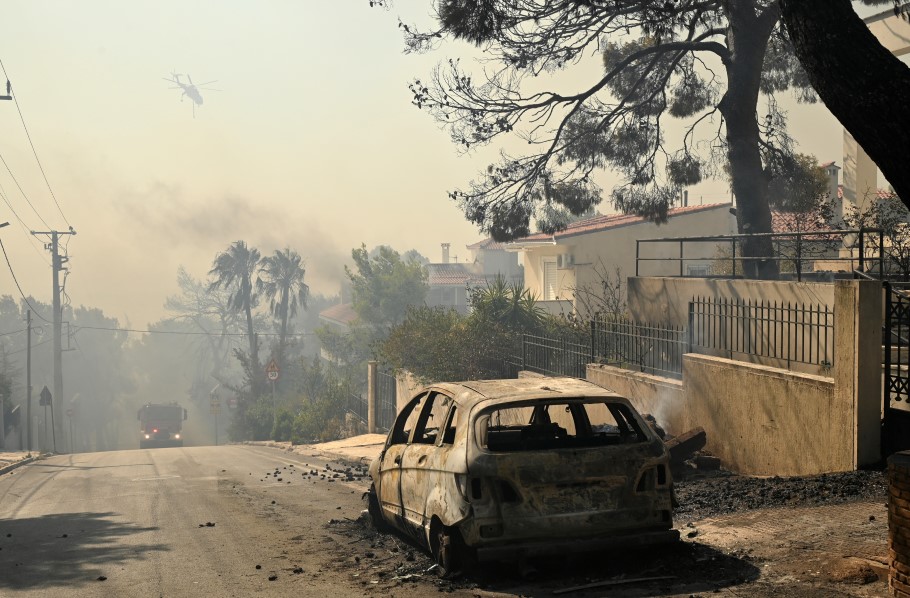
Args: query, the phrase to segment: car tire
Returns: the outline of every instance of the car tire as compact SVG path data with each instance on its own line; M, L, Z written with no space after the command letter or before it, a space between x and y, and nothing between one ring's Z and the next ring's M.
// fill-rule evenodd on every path
M386 533L392 530L390 525L384 520L375 487L372 483L367 493L367 507L371 522L375 530L382 533Z
M430 548L436 564L436 572L439 577L445 579L450 579L458 576L464 572L466 568L470 566L472 560L469 556L469 552L458 531L443 525L439 519L434 517L431 523L430 534Z

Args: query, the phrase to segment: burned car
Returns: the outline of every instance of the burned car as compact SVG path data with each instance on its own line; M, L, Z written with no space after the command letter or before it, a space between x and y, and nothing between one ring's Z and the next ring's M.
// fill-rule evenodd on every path
M666 447L626 398L587 381L571 378L529 378L436 384L424 389L406 404L394 422L384 448L369 469L373 482L367 496L371 518L378 529L394 528L429 548L444 576L458 570L469 561L508 560L548 554L678 541L678 532L672 529L672 483Z

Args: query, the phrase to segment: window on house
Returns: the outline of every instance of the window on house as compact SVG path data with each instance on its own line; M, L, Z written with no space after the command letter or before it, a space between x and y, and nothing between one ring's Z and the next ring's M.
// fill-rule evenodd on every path
M558 296L557 263L555 258L544 258L542 264L543 268L543 299L549 301L556 300Z

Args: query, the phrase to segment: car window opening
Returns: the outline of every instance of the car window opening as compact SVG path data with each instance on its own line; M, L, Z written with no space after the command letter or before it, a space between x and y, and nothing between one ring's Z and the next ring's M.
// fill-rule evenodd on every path
M475 431L478 443L482 448L494 452L503 452L592 447L621 444L647 443L648 438L627 406L617 403L556 400L554 401L506 405L481 415L477 420Z

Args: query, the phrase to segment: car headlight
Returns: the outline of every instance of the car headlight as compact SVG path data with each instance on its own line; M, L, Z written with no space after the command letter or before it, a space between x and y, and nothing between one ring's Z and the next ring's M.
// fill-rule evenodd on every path
M149 434L145 434L144 437L146 439L150 439L150 435Z
M176 434L175 435L175 439L180 439L180 434L178 433Z

